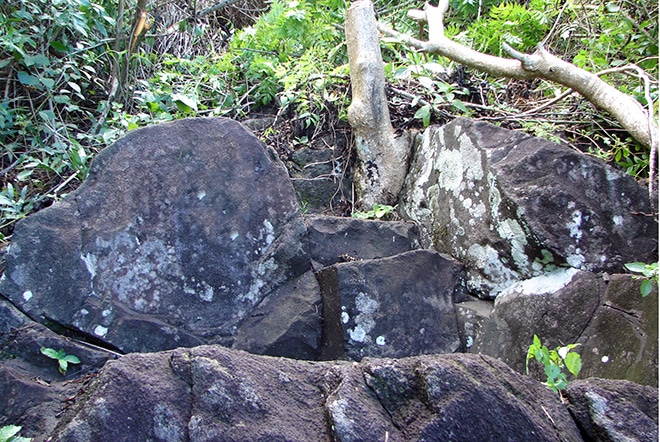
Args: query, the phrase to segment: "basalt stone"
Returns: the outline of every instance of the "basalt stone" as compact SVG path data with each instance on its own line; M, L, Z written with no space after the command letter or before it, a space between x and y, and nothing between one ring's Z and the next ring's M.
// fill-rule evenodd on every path
M311 259L323 266L328 266L338 262L382 258L392 256L419 248L419 232L417 226L412 223L390 221L366 220L342 217L318 216L305 216L304 220L307 227L306 239Z
M611 379L623 379L644 385L658 387L658 292L655 291L646 297L642 297L639 288L642 281L630 275L616 274L608 278L598 309L578 342L582 344L579 348L583 363L581 377L595 377Z
M4 299L0 297L0 427L7 425L18 425L22 427L21 435L41 440L54 429L63 413L71 407L73 397L85 391L94 375L108 360L116 357L112 353L99 348L64 337L29 319ZM58 362L41 353L42 347L51 348L78 357L80 364L68 364L67 372L60 372Z
M253 311L250 317L242 323L237 333L233 348L244 350L254 354L259 354L286 357L296 359L316 360L320 358L323 316L323 309L320 289L313 272L309 271L300 277L283 285L270 294Z
M569 403L568 408L578 425L586 440L601 441L628 441L653 442L658 440L658 388L643 386L624 380L610 380L594 378L569 382L566 392L566 396Z
M463 354L423 356L399 359L366 359L359 363L336 361L313 362L254 355L218 346L202 346L156 353L127 355L106 365L86 395L76 396L76 404L48 436L57 441L176 440L205 441L411 441L428 440L495 441L581 441L578 429L558 395L530 378L520 376L504 364L486 356Z
M448 257L429 250L417 250L386 258L342 263L327 267L317 274L324 294L324 331L322 359L334 359L344 357L359 361L364 357L401 357L433 353L451 353L462 349L453 304L456 300L463 300L465 295L463 267L457 262Z
M232 345L239 326L272 291L310 270L310 261L301 242L305 231L293 189L282 163L255 137L237 122L222 118L183 120L133 131L99 154L93 161L89 177L80 188L60 202L25 219L16 226L0 291L31 318L55 323L101 341L124 352L151 351L210 343Z
M416 150L399 205L403 215L421 224L423 246L432 246L442 253L447 253L466 264L469 290L481 297L492 298L515 282L542 274L551 266L568 265L581 270L614 272L623 270L623 264L636 261L651 262L657 260L657 223L652 215L647 189L638 185L633 178L597 159L581 154L568 147L484 123L460 118L443 127L428 128Z
M592 273L566 268L520 282L505 290L496 298L493 311L483 328L480 339L476 340L469 352L482 353L500 359L521 373L525 373L527 351L533 340L534 334L538 335L544 345L550 348L578 342L599 307L605 284L601 277Z

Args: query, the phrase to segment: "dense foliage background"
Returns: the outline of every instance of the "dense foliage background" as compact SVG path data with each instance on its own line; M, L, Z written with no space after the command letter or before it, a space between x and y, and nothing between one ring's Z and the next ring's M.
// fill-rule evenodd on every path
M350 89L343 29L346 0L194 0L148 0L147 6L149 30L133 43L136 0L1 0L0 5L0 128L2 182L0 190L0 241L8 241L16 221L64 196L85 179L93 155L127 131L146 125L191 116L221 115L241 119L268 113L279 122L260 135L267 141L277 140L299 147L325 131L344 124ZM458 115L468 115L549 138L566 141L586 152L616 163L639 179L648 176L649 152L635 143L609 116L598 113L587 101L570 94L558 99L564 91L547 82L502 80L464 69L447 60L415 52L385 38L382 42L393 122L398 129L445 122ZM452 0L446 31L449 36L480 51L500 55L503 41L522 51L531 51L541 41L551 52L592 72L609 71L603 78L657 111L658 5L650 0ZM377 16L400 31L423 38L423 30L406 16L407 9L423 7L421 1L376 0ZM631 63L641 69L623 69Z

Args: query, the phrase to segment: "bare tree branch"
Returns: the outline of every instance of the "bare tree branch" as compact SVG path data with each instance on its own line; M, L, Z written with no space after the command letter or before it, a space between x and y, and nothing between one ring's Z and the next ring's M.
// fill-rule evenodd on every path
M492 56L475 51L436 33L432 41L425 42L400 33L378 22L378 29L383 33L396 38L408 45L423 51L444 56L463 65L488 73L494 76L524 79L543 78L563 85L576 91L597 107L612 114L632 137L652 151L658 151L658 127L654 120L638 101L601 80L597 75L586 71L551 54L540 43L534 54L523 54L505 45L504 50L513 58L509 59ZM426 18L430 29L442 29L443 25L436 22L438 15L426 13Z

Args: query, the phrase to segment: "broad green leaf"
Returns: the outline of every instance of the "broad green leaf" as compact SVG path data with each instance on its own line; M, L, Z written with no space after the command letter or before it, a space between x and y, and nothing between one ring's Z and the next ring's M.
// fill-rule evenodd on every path
M66 52L68 51L68 47L66 45L59 41L54 41L50 43L52 48L60 52Z
M581 357L578 353L570 352L565 356L564 361L566 367L570 373L577 377L581 369Z
M66 355L61 359L70 363L75 364L79 364L80 362L79 358L74 355Z
M47 121L51 121L55 119L55 115L53 111L49 110L45 110L43 111L39 111L39 115L42 119Z
M52 89L55 84L55 82L52 78L46 77L40 77L39 79L42 84L48 89Z
M40 350L42 354L43 354L53 359L61 359L65 354L64 350L57 351L51 348L42 347Z
M431 111L431 106L427 104L423 106L417 110L414 116L414 118L418 118L422 120L423 124L426 128L430 123Z
M0 441L3 441L1 442L7 441L14 436L21 430L20 426L11 425L7 425L0 428Z
M81 94L81 89L79 85L73 82L70 82L70 81L66 83L78 94Z
M51 63L50 59L42 54L38 54L33 56L29 55L26 55L23 60L23 64L27 67L34 66L42 67L47 66Z
M469 110L462 101L458 100L453 100L452 103L453 106L457 109L463 112L467 113L471 112Z
M544 368L545 373L547 376L549 380L553 380L560 376L561 372L561 370L559 366L555 364L546 364Z
M628 263L624 265L625 268L630 271L640 273L644 273L646 270L647 264L642 262L635 262L631 263Z
M36 77L31 75L26 72L20 70L17 74L18 79L22 84L31 86L35 86L39 84L39 79Z
M643 297L645 297L649 295L653 290L654 285L652 280L648 279L643 281L640 287L640 291Z

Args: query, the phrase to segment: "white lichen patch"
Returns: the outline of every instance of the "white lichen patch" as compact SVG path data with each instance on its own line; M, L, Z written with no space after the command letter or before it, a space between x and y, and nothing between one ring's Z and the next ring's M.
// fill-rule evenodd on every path
M348 333L351 340L355 342L362 343L369 341L371 339L369 334L376 325L373 315L378 309L379 305L377 301L366 294L366 293L360 292L355 301L355 307L358 313L355 317L355 327L347 330Z
M104 239L99 237L96 241L97 257L92 257L89 253L82 257L90 273L95 275L94 290L99 293L109 292L120 301L140 312L147 313L157 312L161 310L159 293L174 293L181 289L175 281L183 276L175 248L158 239L145 239L140 243L135 236L125 232L118 232L114 236Z
M109 329L100 325L98 325L94 328L93 332L96 336L103 337L105 337Z
M203 288L203 289L200 293L200 297L203 301L208 302L212 302L214 297L214 288L204 281L202 282Z
M480 290L487 289L490 296L495 296L502 290L508 287L512 284L520 280L520 274L516 272L506 265L500 260L499 253L492 246L488 245L473 244L468 248L466 256L466 260L475 271L468 272L468 287Z
M267 219L265 219L263 223L265 229L263 233L262 234L267 247L271 245L275 239L275 235L274 228L271 222Z
M88 254L81 254L80 258L84 263L86 267L86 268L90 275L92 280L93 280L96 275L97 269L97 260L96 256L95 256L90 253L86 253Z
M566 224L566 228L569 229L569 233L570 237L575 238L577 242L582 238L583 234L581 229L582 221L582 213L578 210L574 210L571 216L571 220Z
M498 235L509 243L511 247L511 255L517 268L521 270L528 270L530 267L530 260L526 253L525 248L528 244L527 237L522 227L519 222L513 219L505 219L497 225L497 231Z
M513 294L532 295L545 295L555 293L567 286L572 280L579 270L572 268L563 268L532 278L518 282L500 293L495 302L496 305L508 296Z
M578 268L583 268L582 267L586 261L586 258L581 253L581 249L577 248L574 253L571 254L566 257L566 261L571 267Z
M33 297L33 293L29 290L25 290L27 291L24 291L22 296L23 296L24 301L27 302Z

